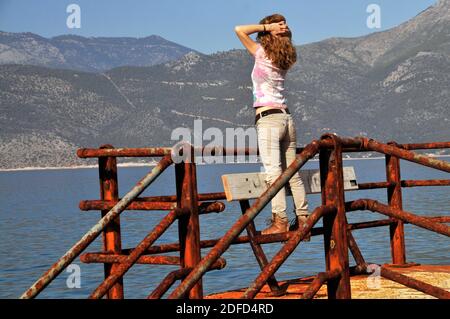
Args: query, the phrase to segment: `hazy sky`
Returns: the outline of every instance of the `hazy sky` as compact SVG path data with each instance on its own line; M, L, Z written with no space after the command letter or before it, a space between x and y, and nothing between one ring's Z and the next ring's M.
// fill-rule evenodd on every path
M0 30L11 32L32 32L47 37L63 34L75 34L85 36L120 36L143 37L154 34L204 53L209 53L237 48L243 48L234 33L234 25L257 23L262 17L277 12L285 15L292 31L295 44L301 44L318 41L330 37L354 37L388 29L410 19L429 6L434 4L438 0L347 0L343 1L329 0L167 0L160 1L146 0L131 0L125 1L111 0L0 0ZM81 29L69 29L65 23L69 15L66 11L67 5L75 3L81 7ZM365 11L369 4L378 4L381 9L381 29L368 29L366 22L367 18L370 14Z

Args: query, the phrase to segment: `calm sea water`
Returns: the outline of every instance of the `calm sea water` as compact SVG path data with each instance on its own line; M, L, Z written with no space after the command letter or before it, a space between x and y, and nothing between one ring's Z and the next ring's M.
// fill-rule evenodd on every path
M99 212L81 212L78 208L79 200L99 198L98 169L54 170L0 172L0 298L17 298L85 233L99 218ZM205 294L248 286L258 275L259 269L249 244L231 246L223 256L227 261L227 266L222 270L209 272L203 279ZM446 237L406 224L407 261L431 264L450 264L450 246ZM322 236L317 236L307 243L302 243L275 275L279 280L310 275L325 270ZM450 187L422 187L403 189L404 209L422 215L450 215ZM68 288L66 283L69 273L63 272L38 298L85 298L96 288L103 278L103 264L83 264L77 259L74 263L81 267L81 288ZM124 281L126 298L145 298L168 273L178 268L174 266L160 266L136 265L126 275ZM354 236L367 262L380 263L390 262L389 231L387 227L353 231ZM123 248L134 247L166 213L162 212L126 211L121 216ZM233 172L254 172L260 169L259 164L237 164L233 165L212 165L198 166L199 192L223 191L220 175ZM220 238L241 215L238 204L228 203L225 213L201 216L201 239ZM344 166L354 166L359 182L380 181L385 180L383 159L366 160L346 160ZM442 179L449 178L448 174L402 161L402 179ZM137 181L149 171L149 167L119 168L120 197L124 195ZM145 192L142 196L175 194L174 169L169 169ZM346 200L361 198L372 198L386 203L386 190L369 190L346 193ZM367 221L386 217L370 212L355 212L348 214L349 222ZM156 243L172 243L178 240L176 223ZM267 207L255 220L258 229L265 227L265 220L271 215ZM263 247L269 258L280 248L280 244L270 244ZM311 209L320 204L320 195L308 195ZM102 240L98 239L86 250L91 252L100 250ZM318 162L310 162L304 168L318 168ZM288 198L289 213L292 218L292 199ZM206 254L208 250L203 250L202 255Z

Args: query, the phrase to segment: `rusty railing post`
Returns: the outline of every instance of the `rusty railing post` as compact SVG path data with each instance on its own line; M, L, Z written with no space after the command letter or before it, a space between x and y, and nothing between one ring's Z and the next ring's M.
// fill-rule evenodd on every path
M200 238L199 215L198 198L196 174L196 166L194 161L195 157L193 148L191 148L191 157L180 163L175 164L176 181L177 203L178 207L188 209L190 214L179 217L178 222L180 249L181 268L193 268L200 262L201 258ZM203 293L202 282L200 279L192 288L189 292L189 299L203 299Z
M343 179L342 150L342 146L337 136L330 134L325 134L321 139L331 139L334 144L334 148L330 150L322 148L319 156L321 181L322 205L332 205L336 207L336 212L323 217L324 237L326 268L326 272L334 272L338 270L341 272L341 276L333 278L327 281L328 298L333 299L351 299L351 294L349 268L348 243L344 191Z
M118 191L117 166L117 161L115 157L98 157L100 187L100 192L101 200L113 200L118 201L119 196ZM121 255L121 243L120 220L120 216L118 216L104 229L103 236L103 252L111 252L117 255ZM123 282L121 278L107 293L107 299L124 299ZM104 270L105 280L112 273L114 272L118 265L116 264L110 264L104 263ZM112 149L113 145L102 145L100 149ZM103 217L107 214L109 210L101 210L101 216Z
M402 188L401 184L400 161L398 157L386 154L385 157L387 182L390 184L387 188L388 204L393 208L403 210L402 205ZM396 219L396 223L394 223L389 226L390 232L390 239L391 249L392 263L398 265L406 264L406 254L404 232L404 225L403 221ZM397 146L396 142L392 142L388 145Z

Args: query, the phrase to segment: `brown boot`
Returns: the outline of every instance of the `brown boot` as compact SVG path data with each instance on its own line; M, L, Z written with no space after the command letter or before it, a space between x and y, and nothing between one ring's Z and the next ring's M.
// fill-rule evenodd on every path
M261 231L262 236L263 235L274 234L280 233L287 232L289 227L289 223L288 221L278 217L276 214L273 214L271 226Z
M301 228L303 225L306 220L309 216L297 216L294 223L290 225L289 230L290 231L295 231L299 229L299 224ZM309 232L305 237L303 240L303 241L307 241L309 242L311 238L311 232Z

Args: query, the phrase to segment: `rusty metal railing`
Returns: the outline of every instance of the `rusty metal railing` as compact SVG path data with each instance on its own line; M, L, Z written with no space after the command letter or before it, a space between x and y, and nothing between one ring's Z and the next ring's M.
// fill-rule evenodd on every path
M324 236L326 271L318 273L301 298L313 298L322 286L326 284L329 298L351 298L350 276L355 273L367 273L367 265L352 234L353 230L385 226L390 228L392 263L398 266L407 265L405 247L404 224L408 223L450 237L450 227L444 224L450 222L450 216L422 217L402 210L402 187L449 186L450 180L400 180L400 159L405 160L450 173L450 163L416 153L411 150L450 148L450 142L411 144L382 143L365 137L347 138L331 134L326 134L304 147L297 149L298 154L295 160L265 192L250 205L248 199L240 202L242 215L220 239L200 240L199 216L203 214L224 212L224 192L198 194L196 166L192 159L179 163L175 163L176 195L144 197L138 197L160 174L172 164L173 148L161 148L115 149L109 144L96 149L80 149L77 153L80 158L99 158L100 200L85 200L80 202L80 210L101 211L102 219L93 227L20 297L31 298L36 296L79 255L83 263L104 263L105 280L95 289L90 298L124 299L123 275L135 264L179 265L180 269L169 273L148 297L152 299L161 298L178 279L182 281L167 298L203 298L202 277L206 272L224 268L227 262L221 256L231 245L250 244L261 271L243 294L241 298L254 298L264 285L268 284L274 296L285 294L285 287L281 287L275 277L275 273L308 234ZM277 193L302 166L319 153L322 205L317 207L299 230L270 235L262 235L256 229L253 221ZM384 154L386 159L386 182L359 183L359 189L387 188L388 205L369 199L362 199L346 202L343 184L342 153L347 152L362 152L374 151ZM135 248L121 248L120 214L125 210L155 210L170 211ZM162 157L158 164L122 198L118 197L117 157ZM447 291L395 272L382 266L381 276L439 298L450 298ZM349 224L346 217L347 213L358 210L367 210L385 215L390 219L378 220ZM179 242L157 245L153 243L176 221L178 221ZM209 155L243 155L256 154L256 149L219 149L208 150ZM280 241L284 245L269 262L261 245ZM103 251L80 254L101 234L103 234ZM356 262L356 267L349 267L349 250ZM212 248L209 253L201 258L201 248ZM179 257L159 255L168 252L179 252ZM324 227L313 227L322 218ZM205 150L192 148L192 155ZM245 228L248 236L241 235Z
M145 188L153 182L172 162L171 158L169 156L165 156L143 179L139 181L133 189L121 200L95 225L70 249L41 277L20 297L23 298L31 298L36 296L41 291L60 273L91 243L97 238L97 236L123 212L129 203L141 193L145 190Z

